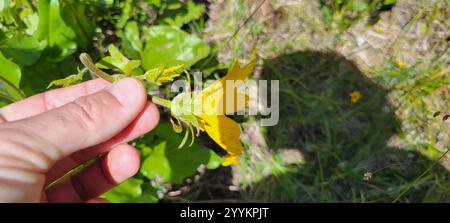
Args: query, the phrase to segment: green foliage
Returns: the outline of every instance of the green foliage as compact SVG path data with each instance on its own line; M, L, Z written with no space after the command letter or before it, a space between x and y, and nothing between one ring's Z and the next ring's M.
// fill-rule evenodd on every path
M42 51L46 45L44 41L40 41L26 34L18 34L11 37L12 38L7 38L3 39L0 43L0 51L8 58L13 58L15 62L19 64L26 65L32 65L37 62L40 56Z
M195 173L200 164L205 164L207 168L212 169L219 167L222 161L222 160L217 154L205 147L194 143L191 147L185 146L179 149L177 148L182 140L179 134L174 133L170 124L165 123L160 125L154 130L143 138L147 143L142 148L147 150L140 172L144 176L150 179L157 177L161 177L164 182L179 184L187 177Z
M0 0L0 107L43 91L50 87L62 87L69 86L90 78L86 68L79 71L80 63L78 56L83 52L88 52L97 62L97 67L119 75L115 77L132 76L149 81L152 88L160 87L163 82L171 81L181 75L183 71L210 55L210 47L196 36L190 34L189 25L202 19L205 12L205 7L190 0L185 2L173 0L129 0L125 1L103 0L64 1L58 0L42 0L38 1L18 0ZM162 124L152 133L138 140L138 148L142 153L143 163L140 173L103 196L114 202L157 202L161 195L161 190L155 179L161 177L164 183L182 183L185 178L191 176L202 163L209 168L217 168L222 160L216 153L206 147L197 144L180 149L176 149L182 139L170 129L170 123ZM103 55L107 50L110 55Z
M337 28L342 29L346 29L350 27L355 22L367 15L370 17L369 22L373 23L378 19L379 13L383 10L387 8L391 8L396 2L396 0L340 0L336 1L332 0L320 0L323 16L326 22L337 25Z
M43 0L39 1L38 8L39 19L38 28L35 34L38 40L46 40L50 51L48 54L51 59L58 60L75 52L77 46L75 41L76 35L74 31L68 26L61 16L61 9L60 4L58 0Z
M193 0L189 0L186 4L182 4L178 1L167 1L165 8L163 6L164 11L162 15L159 19L159 23L166 24L179 28L186 24L190 22L201 18L205 12L205 6L200 4L195 4Z
M2 68L0 71L0 76L17 88L19 87L19 85L21 77L21 71L19 66L10 60L4 57L4 55L0 53L0 67Z
M159 201L158 194L157 195L158 190L154 187L148 183L141 179L131 178L122 183L114 189L106 193L102 197L107 199L111 202L116 202L121 203L126 202L130 203L131 202L137 202L154 203Z
M105 57L98 63L97 64L99 68L110 69L111 69L115 68L119 70L119 72L127 76L131 75L133 70L141 66L141 61L137 60L130 60L123 55L114 45L110 45L108 48L108 52L110 53L110 56Z
M209 55L210 50L209 46L200 39L196 37L192 36L185 32L176 28L167 26L152 26L144 30L144 35L145 45L141 55L144 69L150 69L159 67L163 65L168 66L173 66L179 64L184 64L187 68Z

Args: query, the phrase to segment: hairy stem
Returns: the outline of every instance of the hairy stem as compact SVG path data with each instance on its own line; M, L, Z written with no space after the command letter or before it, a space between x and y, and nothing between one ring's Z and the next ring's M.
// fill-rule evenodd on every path
M90 56L86 53L81 53L83 54L80 54L79 58L83 65L92 73L96 76L105 80L113 84L114 80L115 79L108 74L102 71L96 67L95 66ZM171 107L171 101L161 98L155 96L149 95L149 98L150 96L152 102L156 104L164 107L169 108Z
M81 53L79 57L80 60L85 67L92 73L96 76L100 78L104 79L109 82L112 83L114 82L114 78L112 77L108 74L102 71L96 67L92 61L91 57L86 53Z

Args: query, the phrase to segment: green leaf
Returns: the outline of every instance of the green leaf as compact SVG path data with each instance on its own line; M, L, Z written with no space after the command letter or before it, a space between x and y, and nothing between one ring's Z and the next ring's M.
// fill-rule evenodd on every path
M20 17L21 19L27 27L25 30L25 33L29 35L33 35L36 31L38 27L38 23L39 19L38 13L34 11L31 9L25 9L20 12Z
M160 7L161 5L161 1L163 0L146 0L147 3L152 4L157 7Z
M17 88L1 76L0 77L0 107L1 107L10 103L18 101L24 98L25 97L21 90Z
M186 68L191 66L203 58L209 55L210 50L209 46L200 39L174 27L166 26L151 26L153 27L146 28L143 33L145 42L145 46L141 56L142 64L146 71L153 68L175 66L175 65L184 64Z
M11 61L5 58L0 50L0 107L19 100L23 99L25 96L19 88L20 81L21 77L21 71L19 66Z
M325 5L322 9L322 11L324 18L326 22L330 22L332 21L332 17L330 9L326 6Z
M21 76L21 70L19 66L10 60L4 57L4 56L1 51L0 54L0 76L13 85L14 87L19 88Z
M153 203L158 201L157 190L149 184L144 184L144 180L135 178L130 178L122 183L118 186L104 194L101 196L114 203L135 202L142 202Z
M79 66L79 62L75 58L71 57L67 57L62 60L58 62L50 61L45 57L41 56L37 62L33 65L29 66L24 66L22 70L21 89L25 92L27 96L30 96L47 90L49 83L54 80L65 78L68 74L72 74L77 73L77 67Z
M369 6L368 3L367 3L363 1L357 0L359 1L353 1L353 2L352 6L353 10L360 12L367 10Z
M398 1L396 0L384 0L384 5L392 5L396 3Z
M180 149L176 149L182 140L180 135L173 132L171 125L167 123L158 125L158 127L138 142L138 148L140 148L139 143L148 145L152 150L148 156L144 160L140 170L140 173L149 179L152 179L158 176L161 177L164 182L179 184L186 178L194 174L199 166L199 165L204 164L210 169L217 168L222 163L222 159L213 151L203 146L194 143L191 147L185 146Z
M92 39L95 33L95 24L91 21L89 17L86 16L86 11L87 5L82 2L77 2L73 3L71 2L67 2L63 5L62 10L62 15L61 13L63 19L71 29L75 32L76 36L76 41L83 49L87 49L91 44Z
M181 6L183 7L180 7L174 10L165 10L163 14L159 17L158 18L159 21L166 24L179 28L188 23L194 20L196 20L202 17L206 10L205 11L205 6L202 4L196 4L191 0L186 3Z
M38 28L36 32L36 37L40 40L47 40L48 46L52 48L48 54L49 58L55 60L60 60L66 56L71 54L76 51L77 44L74 40L77 38L75 32L68 26L62 18L60 12L60 4L58 0L40 0L38 4L38 8L39 18Z
M110 56L104 57L101 61L96 64L97 67L102 68L106 68L110 69L117 68L127 76L131 75L133 70L141 66L141 61L137 60L130 60L123 55L113 44L109 45L108 50L110 54Z
M73 85L80 83L83 79L83 72L79 71L77 72L79 73L71 75L65 78L52 81L47 88L49 88L53 86L64 87L70 86Z
M129 56L133 59L139 59L140 57L139 53L142 49L142 43L140 40L140 35L138 26L137 22L133 21L134 22L128 22L123 31L121 29L118 33L118 36L121 40L121 44L125 54Z
M18 64L27 65L31 65L37 62L40 56L42 51L46 45L44 41L39 41L31 36L23 34L18 34L10 38L6 39L0 42L0 49L6 57L11 58Z

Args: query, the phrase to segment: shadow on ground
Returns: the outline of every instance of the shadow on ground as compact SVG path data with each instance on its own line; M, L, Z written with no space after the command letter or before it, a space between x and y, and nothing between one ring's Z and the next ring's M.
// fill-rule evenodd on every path
M223 201L231 198L243 201L288 202L423 202L450 201L448 186L442 184L448 181L448 172L437 166L418 178L433 162L413 151L408 151L388 146L391 137L401 133L393 109L387 102L388 91L367 78L352 62L332 52L315 52L307 51L282 55L273 59L265 60L261 79L280 80L280 122L275 126L260 130L260 135L264 135L267 147L255 142L249 141L247 152L239 166L235 167L232 174L228 169L213 170L213 174L207 175L198 193L197 199ZM291 165L287 164L286 157L278 156L279 152L287 150L299 151L302 158L297 164ZM239 194L228 191L232 178L243 187ZM364 174L371 174L370 180L363 180Z
M439 182L444 182L448 175L443 169L435 168L418 180L419 175L434 163L414 152L387 146L392 136L401 133L392 107L387 102L388 91L367 78L352 62L334 53L328 52L295 52L264 61L263 79L280 79L280 123L267 129L267 142L272 154L282 148L295 148L301 152L304 162L287 173L269 177L250 187L243 194L247 199L269 201L328 202L390 202L395 200L402 201L449 201L449 192L447 188L439 186ZM369 181L363 181L364 174L370 172L374 174ZM357 100L358 91L362 98Z

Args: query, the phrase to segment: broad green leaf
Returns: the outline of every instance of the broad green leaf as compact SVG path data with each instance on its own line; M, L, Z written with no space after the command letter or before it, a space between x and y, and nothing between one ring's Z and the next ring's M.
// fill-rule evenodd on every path
M31 65L35 63L39 59L41 52L45 47L45 41L39 41L31 36L23 34L18 34L10 38L5 39L0 42L0 49L5 56L13 59L16 63L24 65Z
M17 88L1 76L0 77L0 107L1 107L8 104L13 102L18 101L24 98L24 95L21 90Z
M153 203L158 201L157 190L148 183L144 185L144 180L135 178L130 178L122 183L118 186L104 194L101 196L114 203L135 202L140 202Z
M40 40L47 40L48 45L51 49L48 54L50 59L57 60L61 60L62 58L75 52L77 46L75 40L77 38L75 33L65 22L61 16L60 4L58 0L40 0L38 4L38 8L39 18L38 28L36 32L36 37Z
M209 55L210 50L209 46L200 39L174 27L166 26L152 26L145 29L143 33L143 37L145 41L145 47L141 54L142 64L146 71L153 68L175 66L175 65L184 64L186 68L191 66L203 58Z
M199 165L204 164L210 169L217 168L222 163L222 159L213 151L205 147L198 144L194 144L190 147L186 146L180 149L177 148L181 141L182 140L180 135L173 132L171 124L165 123L158 126L158 127L138 142L138 148L140 148L139 143L147 146L151 148L151 152L149 154L144 160L140 170L140 173L149 179L152 179L158 176L162 178L164 182L179 184L186 178L194 174L199 166Z
M125 54L132 58L133 59L139 59L140 57L139 53L142 49L142 43L140 40L140 35L138 26L137 22L133 21L132 22L128 22L124 29L118 32L118 36L121 40L121 44Z
M21 77L21 70L19 66L10 60L8 59L0 52L0 76L13 85L14 87L19 88Z
M75 32L76 36L76 41L83 49L87 49L91 44L92 39L95 33L95 25L86 15L86 9L87 5L82 2L66 2L63 6L61 12L62 17L69 27Z
M24 94L22 92L19 88L20 81L21 77L21 71L19 66L11 61L5 58L0 51L0 107L16 101L20 100L24 98Z

